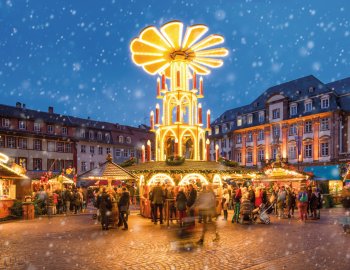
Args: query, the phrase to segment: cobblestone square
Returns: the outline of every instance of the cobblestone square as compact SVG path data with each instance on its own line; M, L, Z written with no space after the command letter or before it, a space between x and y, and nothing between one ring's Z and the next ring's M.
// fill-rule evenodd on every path
M0 249L1 253L0 269L138 269L281 269L349 269L350 261L350 240L349 235L344 234L342 228L338 222L339 217L345 215L345 210L341 208L322 210L322 218L318 221L309 220L305 225L295 219L289 220L285 219L279 220L272 217L272 224L268 225L259 224L247 225L232 224L223 220L219 216L218 225L220 237L219 242L213 242L214 232L209 228L203 247L196 247L190 251L180 251L174 248L174 243L179 240L175 237L176 226L175 222L169 229L166 225L154 225L150 220L142 218L135 213L130 216L129 223L129 231L114 229L107 231L102 231L99 224L89 215L54 217L50 219L45 217L29 221L8 222L0 224ZM201 225L197 223L196 228L200 232ZM198 239L200 235L195 235L194 241Z

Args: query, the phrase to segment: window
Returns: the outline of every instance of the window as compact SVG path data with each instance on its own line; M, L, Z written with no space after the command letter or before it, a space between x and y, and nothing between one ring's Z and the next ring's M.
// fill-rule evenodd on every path
M110 154L111 152L110 148L108 146L106 149L106 154Z
M84 172L85 172L87 168L86 167L86 163L87 162L83 161L81 163L81 171Z
M124 157L128 157L129 155L129 149L124 149L123 155Z
M253 116L254 115L250 114L248 116L248 124L252 124L253 122Z
M67 135L68 133L67 127L62 127L62 133L63 135Z
M22 130L25 130L26 128L26 122L24 120L20 120L18 123L18 128Z
M312 133L312 121L305 121L304 132L307 133Z
M8 135L7 140L7 147L10 148L16 148L16 138L14 137L9 137Z
M264 140L264 130L259 130L258 133L258 141L260 141Z
M252 161L252 152L248 151L250 152L247 152L247 163L252 163L253 159Z
M34 139L33 142L33 149L39 151L43 150L42 149L42 141L39 139Z
M236 155L236 161L240 163L242 162L242 153L240 152L239 151Z
M94 132L90 130L89 133L89 138L90 140L94 140Z
M232 142L232 138L229 138L229 147L232 147L233 146Z
M305 105L304 103L305 107L305 112L311 112L312 110L312 101L305 101Z
M0 135L0 147L5 147L5 137Z
M90 154L94 154L95 151L93 150L95 149L94 146L90 146Z
M329 156L329 143L327 142L322 142L321 145L321 155L322 157L326 157Z
M322 109L329 108L329 97L324 97L326 98L321 98L321 107Z
M36 132L40 132L41 130L41 124L39 123L34 123L34 131Z
M272 153L272 159L275 160L276 160L278 151L278 149L276 148L271 149L273 150Z
M115 152L116 157L120 157L121 155L121 150L120 149L116 149Z
M80 129L80 138L85 138L85 130L84 129Z
M304 157L307 158L312 158L312 144L305 144L304 149Z
M242 142L242 138L241 134L237 134L236 137L236 142L237 144L241 144Z
M263 123L265 119L265 115L264 111L260 111L259 114L259 123Z
M258 152L258 159L261 163L262 160L263 162L265 158L264 151L263 149L259 149Z
M64 152L64 143L62 142L57 142L56 146L57 152Z
M106 142L109 143L110 141L110 135L111 134L107 133L105 135Z
M297 135L297 125L295 124L291 124L289 127L289 136L293 136Z
M103 147L100 147L99 145L98 149L98 153L99 155L103 155Z
M97 134L97 138L98 140L102 140L102 132L98 132Z
M280 117L280 108L276 108L278 109L274 109L272 112L273 119L279 119Z
M247 122L247 117L245 114L242 118L242 123L244 126Z
M273 135L274 139L275 137L279 138L280 136L280 130L279 126L273 126Z
M253 140L253 135L251 131L247 133L247 142L252 142Z
M132 150L130 150L130 157L135 157L135 152L132 148Z
M86 146L85 145L81 145L81 153L86 153Z
M297 104L294 104L290 106L290 116L294 116L297 115Z
M237 119L237 126L242 126L242 119L243 118L239 117Z
M322 118L321 120L321 124L320 128L322 132L323 131L329 130L329 118Z
M27 149L27 139L25 138L19 138L18 141L18 148L23 149Z
M47 128L47 133L52 134L54 129L52 125L48 125Z
M95 163L94 162L90 162L90 170L94 169L95 167Z
M228 125L224 124L222 126L222 132L225 133L227 132L227 126Z
M67 153L71 153L72 152L72 148L70 143L65 143L65 152Z
M288 155L289 159L296 159L296 145L290 145L288 149Z
M33 158L33 169L36 170L42 170L42 159L38 158Z
M219 126L215 126L215 134L219 134L220 128L219 130Z
M2 118L2 127L7 128L11 127L10 126L10 120L6 118Z

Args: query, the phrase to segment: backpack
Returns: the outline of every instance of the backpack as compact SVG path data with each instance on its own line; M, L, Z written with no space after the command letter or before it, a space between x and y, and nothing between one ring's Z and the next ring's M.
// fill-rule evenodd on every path
M307 195L304 193L302 193L300 198L300 202L307 202L308 200Z

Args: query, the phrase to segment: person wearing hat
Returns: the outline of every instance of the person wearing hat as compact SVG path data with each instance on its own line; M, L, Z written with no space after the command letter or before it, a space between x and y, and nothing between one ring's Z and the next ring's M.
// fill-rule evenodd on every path
M105 186L102 190L102 193L98 195L97 202L97 208L99 209L101 217L101 220L102 230L108 230L109 224L109 216L111 215L112 205L111 199L109 195L106 191L106 190Z

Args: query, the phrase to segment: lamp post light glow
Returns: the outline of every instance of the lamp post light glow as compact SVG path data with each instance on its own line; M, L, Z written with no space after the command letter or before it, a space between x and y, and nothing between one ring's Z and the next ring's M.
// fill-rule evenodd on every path
M211 68L217 68L223 65L222 57L228 56L228 49L215 47L225 41L221 35L214 34L204 37L208 30L207 26L201 24L189 26L185 29L183 23L179 21L172 21L165 24L158 29L154 26L150 26L143 29L138 37L132 40L130 47L133 62L144 69L148 73L152 75L158 74L162 77L157 79L157 98L162 100L162 115L160 115L160 108L157 104L155 115L154 131L156 135L155 150L157 161L162 161L168 156L186 154L188 158L195 160L205 160L206 143L205 129L201 127L203 123L202 118L202 107L198 103L198 98L203 98L203 78L200 77L199 87L197 91L197 75L209 75ZM207 115L208 129L210 126L210 115ZM159 122L161 116L162 122ZM167 87L167 79L169 84Z

